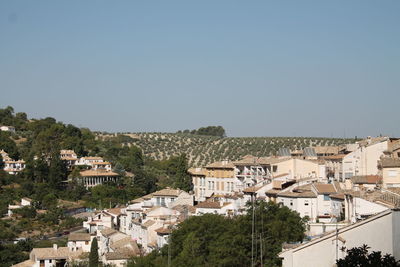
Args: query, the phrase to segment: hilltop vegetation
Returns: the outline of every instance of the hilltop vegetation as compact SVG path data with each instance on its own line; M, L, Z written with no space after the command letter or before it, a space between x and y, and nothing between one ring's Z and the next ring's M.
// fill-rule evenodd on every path
M202 127L196 130L189 131L191 130L178 131L177 133L191 134L198 135L212 136L221 137L226 137L226 133L224 128L221 126L210 126L206 127Z
M125 145L134 145L141 148L145 156L149 157L155 160L164 160L176 155L186 154L190 166L200 167L215 161L224 160L222 159L236 160L250 154L259 157L276 155L277 151L282 147L293 149L300 149L311 146L334 146L354 142L354 139L329 138L311 137L224 137L210 136L186 133L158 133L124 133L117 136L125 136ZM103 137L108 136L98 133L98 137Z

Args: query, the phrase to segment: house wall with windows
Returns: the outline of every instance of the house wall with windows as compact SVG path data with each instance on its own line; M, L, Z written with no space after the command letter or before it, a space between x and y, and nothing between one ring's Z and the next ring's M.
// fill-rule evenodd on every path
M290 209L299 213L300 217L304 217L307 216L312 220L310 221L314 221L316 220L317 212L317 201L316 197L290 197L278 196L277 201L278 203L282 203L282 204Z
M383 168L382 172L383 182L383 187L385 188L400 187L400 167L386 167L388 168Z

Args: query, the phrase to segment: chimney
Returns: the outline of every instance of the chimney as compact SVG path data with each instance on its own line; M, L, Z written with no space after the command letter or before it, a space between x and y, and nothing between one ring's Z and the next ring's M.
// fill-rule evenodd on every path
M57 244L53 244L53 249L55 250L59 249L58 248Z

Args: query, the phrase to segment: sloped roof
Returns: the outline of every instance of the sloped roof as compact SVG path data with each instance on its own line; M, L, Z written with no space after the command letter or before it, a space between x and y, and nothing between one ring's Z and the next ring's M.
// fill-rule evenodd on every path
M261 188L263 187L261 186L252 186L247 188L246 188L242 191L245 193L254 193L260 189Z
M189 168L188 170L188 174L189 173L192 175L196 175L205 176L206 174L206 170L203 168Z
M82 254L82 250L75 251L73 252L67 247L59 247L55 250L52 246L51 248L36 248L32 249L32 253L36 256L36 259L65 259L76 258L80 255Z
M332 184L314 183L313 185L316 190L318 194L333 194L338 192Z
M172 208L173 210L177 210L178 212L182 213L186 211L188 211L190 213L195 213L195 207L191 205L177 205Z
M90 239L90 234L86 233L70 233L68 237L68 241L90 241L91 237Z
M107 260L120 260L129 259L137 254L134 250L127 248L122 248L114 252L109 252L105 254L106 261Z
M200 203L194 207L197 208L204 208L217 209L221 208L221 204L220 206L219 202L202 202Z
M271 189L269 191L268 189L265 193L266 195L271 196L276 196L279 192L280 194L281 190Z
M337 146L318 146L314 147L314 149L317 154L338 154L339 152L339 147Z
M257 157L250 155L248 155L244 157L240 160L232 162L235 166L239 166L258 165L269 165L281 162L288 160L289 159L284 159L276 157Z
M85 170L80 172L80 175L83 177L102 176L118 176L120 175L116 173L111 171L98 170L94 170L90 169L92 170Z
M101 234L104 236L108 237L118 232L117 230L106 227L106 229L105 227L102 231L101 229Z
M286 191L278 193L278 196L283 197L302 198L315 198L316 196L316 195L311 189L311 184L307 184L307 185L298 186L291 191Z
M153 196L176 196L174 197L180 196L178 195L184 191L177 189L172 189L167 187L167 188L157 191L152 193Z
M156 229L155 231L159 234L168 234L172 233L172 229L168 228L161 227L161 228Z
M345 197L343 193L338 193L340 194L331 194L330 197L333 198L337 199L344 200Z
M327 160L341 160L347 155L345 154L337 154L335 155L321 157L324 159Z
M142 224L143 227L147 228L151 226L156 223L156 222L152 220L149 220Z
M117 241L111 243L110 246L113 250L116 250L123 247L131 244L131 242L135 242L130 238L132 237L128 236L126 237L121 239Z
M382 158L380 161L380 165L384 168L391 168L391 167L395 168L400 167L400 158Z
M27 260L13 265L10 267L30 267L34 266L35 262L31 260Z
M355 184L376 184L381 182L382 181L382 177L377 175L365 175L361 176L355 176L351 177L351 181Z
M232 162L226 161L217 161L219 162L215 162L210 164L205 167L208 168L217 168L228 169L232 169L234 168L234 164Z
M110 208L112 209L108 209L104 211L112 214L117 215L117 216L122 214L122 213L121 209L123 208Z

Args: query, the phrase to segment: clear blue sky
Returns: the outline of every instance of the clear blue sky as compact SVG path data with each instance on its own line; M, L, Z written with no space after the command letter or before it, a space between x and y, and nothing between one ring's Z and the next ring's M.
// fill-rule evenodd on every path
M117 131L174 131L210 125L223 125L230 136L308 136L347 137L385 134L400 137L400 1L221 1L30 1L2 0L0 6L0 107L11 105L18 111L23 111L36 118L51 116L61 121L94 130Z

